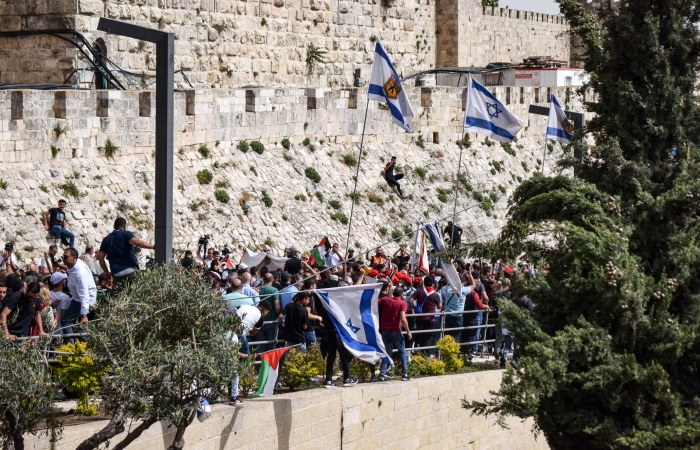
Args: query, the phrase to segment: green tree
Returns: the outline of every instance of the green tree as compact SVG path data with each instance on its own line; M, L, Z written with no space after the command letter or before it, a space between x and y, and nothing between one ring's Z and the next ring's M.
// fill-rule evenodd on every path
M101 308L101 320L91 323L89 334L90 348L94 349L95 361L101 361L105 376L98 394L103 408L112 418L106 426L78 446L79 450L94 449L124 431L127 419L141 420L140 424L134 428L118 443L109 447L117 450L125 448L153 424L161 420L168 420L177 428L175 439L170 449L181 449L184 445L184 433L195 416L197 406L204 395L210 400L224 395L231 378L239 369L237 349L229 338L236 325L237 315L225 316L226 305L212 293L209 279L170 265L164 265L140 275L117 296Z
M522 371L507 371L499 392L491 401L464 403L476 413L533 417L552 449L660 449L697 448L700 443L700 327L700 239L698 215L700 192L698 102L694 94L700 62L700 38L697 26L700 16L700 4L693 0L641 0L615 3L605 2L596 17L587 16L579 0L558 0L573 32L580 38L584 49L583 60L598 98L586 105L595 115L585 130L595 139L595 145L574 144L584 157L574 160L570 148L558 167L574 170L575 177L534 175L514 192L507 222L498 241L486 251L511 260L523 251L526 259L549 271L532 280L516 280L516 291L529 294L538 305L532 315L506 303L503 314L523 352Z
M482 6L489 7L498 7L499 5L499 0L482 0Z
M60 431L51 419L54 399L54 389L51 379L51 373L40 346L36 343L27 342L16 345L2 338L0 345L0 396L0 446L17 450L24 450L24 434L34 434L48 422L53 442Z

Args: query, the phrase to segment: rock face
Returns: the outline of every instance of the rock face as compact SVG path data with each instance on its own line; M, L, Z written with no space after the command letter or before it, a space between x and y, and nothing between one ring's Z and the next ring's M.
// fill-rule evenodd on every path
M313 0L266 0L259 2L240 0L163 1L147 0L117 0L43 1L3 0L0 4L1 31L53 29L74 29L84 34L88 42L125 70L153 75L155 67L155 47L151 44L95 31L100 17L116 19L173 33L175 38L175 68L184 70L196 88L235 87L248 85L279 86L348 87L355 85L355 70L360 69L362 78L367 82L376 39L380 40L402 75L444 66L482 66L495 61L518 62L529 56L547 55L569 61L568 26L561 17L502 8L483 8L480 0L367 0L345 1ZM69 43L48 35L0 38L3 57L0 61L0 83L62 83L74 70L87 66L78 50ZM325 52L325 64L306 63L310 44ZM82 79L87 83L93 81L90 73ZM180 74L175 79L184 83Z
M196 249L197 237L211 233L214 248L256 248L269 247L276 253L289 244L308 251L325 235L345 248L356 167L367 96L354 90L279 90L194 91L177 93L175 122L174 241L177 249ZM77 235L80 248L86 243L99 244L118 215L127 217L130 229L145 240L153 240L154 204L154 118L146 96L138 92L110 92L107 99L93 92L0 91L0 131L3 145L0 154L0 206L2 210L0 239L14 242L25 262L38 257L49 241L41 223L41 213L63 198L68 199L68 228ZM496 236L504 220L508 197L519 183L541 169L543 159L548 174L562 153L558 144L547 150L544 139L546 117L527 115L527 108L535 99L545 101L547 89L491 88L526 123L517 140L509 148L471 134L472 147L462 152L461 181L456 181L460 151L454 140L461 138L463 88L412 88L408 90L416 113L411 134L393 125L388 111L371 102L358 181L359 202L354 207L350 244L364 251L416 228L418 224L451 216L457 195L458 211L487 198L486 204L457 215L457 221L465 230L465 240L482 240ZM400 200L382 178L381 171L392 155L397 157L406 200ZM553 91L571 109L580 111L580 99L564 89ZM312 167L321 179L314 183L306 173ZM392 253L399 247L393 243L385 248ZM314 98L323 109L312 109Z

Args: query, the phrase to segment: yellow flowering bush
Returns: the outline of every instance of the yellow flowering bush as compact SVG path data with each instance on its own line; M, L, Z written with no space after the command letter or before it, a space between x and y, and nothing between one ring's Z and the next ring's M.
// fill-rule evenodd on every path
M446 335L437 342L436 346L440 352L440 357L445 363L447 371L452 372L456 372L460 370L464 364L464 360L458 357L460 349L459 345L452 336Z
M322 373L319 369L318 360L316 362L314 346L308 353L297 348L293 348L288 352L281 369L280 376L283 383L291 389L295 389L300 387L307 383L309 379Z
M446 372L446 365L444 361L418 355L414 355L409 364L409 373L417 373L421 375L444 375Z
M65 385L67 391L78 394L79 400L75 412L76 415L93 416L97 414L97 406L90 399L89 393L97 390L104 373L98 369L94 360L89 354L87 342L77 341L75 344L68 343L60 347L56 350L58 354L57 362L57 366L54 370L54 374L58 381Z

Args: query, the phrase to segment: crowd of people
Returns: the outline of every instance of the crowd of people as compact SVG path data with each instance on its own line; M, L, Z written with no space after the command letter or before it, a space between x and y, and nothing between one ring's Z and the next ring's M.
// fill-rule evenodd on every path
M320 252L304 253L292 246L284 250L284 265L271 264L272 256L266 256L260 264L249 267L242 256L236 264L228 247L220 250L209 247L207 237L200 239L197 253L187 250L182 259L173 259L172 263L210 278L212 291L222 298L228 314L238 314L240 323L236 339L241 341L239 357L256 359L260 353L284 345L297 345L303 350L318 342L326 359L325 387L334 387L333 375L337 357L343 373L341 385L348 386L358 383L349 372L350 354L344 347L322 303L314 294L314 290L371 283L382 283L378 304L380 332L387 352L398 359L402 380L410 379L407 368L408 352L420 352L436 357L435 344L442 333L453 336L469 359L485 353L495 355L503 367L512 348L512 334L500 318L498 303L511 300L521 307L532 310L534 306L526 292L513 283L515 271L521 271L525 276L536 277L536 272L524 264L514 266L500 261L453 261L461 282L461 290L453 289L435 256L431 260L427 272L410 267L411 255L403 245L389 257L381 247L359 256L352 247L343 254L338 244L331 244L320 261L313 258ZM65 247L60 257L58 244L52 244L43 255L41 265L31 264L21 267L14 254L14 245L8 242L0 258L0 319L5 337L11 341L23 337L62 334L65 341L74 342L74 325L89 323L104 296L117 294L125 282L147 267L140 249L154 249L154 245L138 238L128 230L126 218L116 218L112 232L103 238L97 251L93 245L87 245L81 255L75 247L74 236L66 228L65 212L66 202L62 200L43 215L45 228ZM449 222L442 232L450 246L459 245L462 233L458 225ZM381 381L389 379L388 364L384 361L371 379ZM237 381L233 378L230 402L240 404ZM511 362L517 368L517 346ZM496 326L484 327L486 320Z

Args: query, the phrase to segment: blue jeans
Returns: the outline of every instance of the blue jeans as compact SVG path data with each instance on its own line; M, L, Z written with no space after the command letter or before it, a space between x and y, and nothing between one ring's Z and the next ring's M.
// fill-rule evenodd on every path
M70 243L69 246L74 248L75 242L75 238L73 234L68 230L57 225L55 225L50 227L50 233L54 235L56 238L60 239L63 237L67 237Z
M304 333L305 339L305 343L301 346L303 350L304 349L309 349L311 345L317 343L317 339L316 336L315 331L311 330L313 331L305 331Z
M64 310L60 325L63 329L63 334L69 334L73 333L71 325L73 323L80 317L81 302L73 300L70 304L68 308ZM72 337L64 338L64 342L73 344L76 340Z
M503 359L506 360L511 347L512 341L512 334L503 335L504 346L503 351ZM513 350L513 360L517 362L519 358L518 351L519 347L516 343Z
M475 314L476 318L476 325L481 325L483 322L483 315L480 311L479 313ZM481 328L477 328L475 331L474 337L473 341L478 341L480 340ZM472 348L472 352L475 353L479 352L478 351L478 344L475 343Z
M391 359L393 347L395 345L398 351L401 360L402 370L402 374L408 374L407 367L407 359L406 355L403 335L399 332L381 331L382 338L386 351ZM383 359L380 368L380 376L385 376L389 362Z

